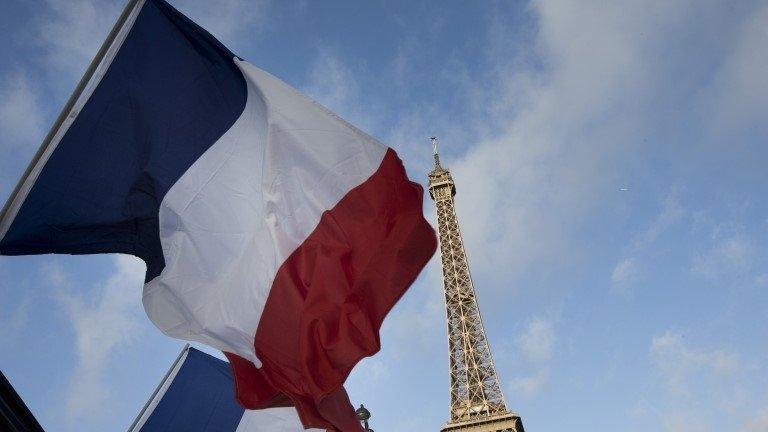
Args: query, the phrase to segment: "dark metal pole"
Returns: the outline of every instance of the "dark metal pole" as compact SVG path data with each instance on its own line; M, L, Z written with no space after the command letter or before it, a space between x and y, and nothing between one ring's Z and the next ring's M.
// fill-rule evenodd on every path
M128 432L132 432L158 393L180 362L189 349L191 344L186 343L179 354L163 378L157 386L152 394L128 429Z
M8 432L44 432L44 430L10 383L0 370L0 430Z

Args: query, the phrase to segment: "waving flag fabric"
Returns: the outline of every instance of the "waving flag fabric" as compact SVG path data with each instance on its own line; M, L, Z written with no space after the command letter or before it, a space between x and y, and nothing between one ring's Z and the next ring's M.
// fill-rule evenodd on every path
M229 365L225 362L193 348L185 348L181 355L128 432L305 432L295 410L291 407L271 408L260 410L246 410L237 403L232 392L233 379ZM324 432L320 429L311 429L310 432Z
M355 363L379 350L378 332L383 319L434 253L437 239L422 214L422 187L409 181L396 153L268 73L236 57L216 39L161 0L139 1L97 75L13 197L0 223L0 254L75 253L128 253L142 258L148 264L143 299L149 317L166 335L201 342L226 352L234 369L238 401L249 409L294 404L305 426L354 430L358 428L342 385Z

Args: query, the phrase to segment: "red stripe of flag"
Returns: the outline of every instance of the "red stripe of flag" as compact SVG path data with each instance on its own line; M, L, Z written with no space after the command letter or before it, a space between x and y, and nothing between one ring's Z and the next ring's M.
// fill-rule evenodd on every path
M317 227L280 267L273 283L255 338L255 351L263 365L261 369L233 354L227 354L234 371L238 399L245 407L253 409L287 404L286 395L297 408L305 427L329 428L344 431L361 430L342 385L356 363L380 350L379 332L383 319L412 283L436 250L437 243L434 231L423 216L423 190L420 185L409 181L401 162L393 150L388 149L377 171L363 183L350 191L333 208L323 214Z

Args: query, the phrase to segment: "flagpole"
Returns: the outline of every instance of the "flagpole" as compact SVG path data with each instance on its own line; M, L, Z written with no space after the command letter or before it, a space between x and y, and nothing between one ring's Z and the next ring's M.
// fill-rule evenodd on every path
M148 408L170 376L176 368L184 356L190 348L190 344L186 343L183 348L163 378L157 386L152 394L128 429L128 432L132 432Z
M94 57L80 80L59 114L22 176L0 211L0 240L5 236L10 220L7 224L5 220L8 215L11 207L29 176L40 161L65 121L70 114L86 88L114 42L116 38L138 4L143 4L145 0L128 0L120 15Z

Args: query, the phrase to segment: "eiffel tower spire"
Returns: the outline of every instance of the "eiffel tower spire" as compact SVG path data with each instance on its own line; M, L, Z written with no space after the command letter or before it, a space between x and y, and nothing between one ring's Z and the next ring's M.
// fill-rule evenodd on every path
M429 173L429 192L436 205L446 308L449 355L450 389L450 419L441 431L504 432L524 432L520 417L507 409L488 343L479 309L464 247L454 207L455 185L449 170L442 168L438 154L436 137L431 137L436 167Z

